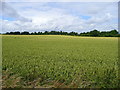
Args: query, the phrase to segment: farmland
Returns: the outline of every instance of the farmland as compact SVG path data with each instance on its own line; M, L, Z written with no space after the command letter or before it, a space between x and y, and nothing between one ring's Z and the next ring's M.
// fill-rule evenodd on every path
M92 88L96 88L96 87L100 88L102 87L106 88L111 88L118 87L118 64L117 66L118 60L118 39L115 37L85 37L73 36L53 35L3 35L2 38L2 60L3 82L3 87L38 87L36 88L45 87L64 87L69 88L67 87L84 88L88 87Z

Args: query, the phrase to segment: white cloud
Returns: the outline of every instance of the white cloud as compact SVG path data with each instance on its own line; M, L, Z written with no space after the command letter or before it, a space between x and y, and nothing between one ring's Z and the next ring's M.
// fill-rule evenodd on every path
M112 18L113 20L113 16L109 13L107 13L103 16L97 17L93 17L89 20L86 22L89 24L93 23L92 24L94 23L101 24L105 22L109 22Z
M1 12L3 16L10 18L12 18L23 21L32 21L30 20L29 19L22 16L13 8L7 3L3 2L0 2L0 7L1 5L0 10L0 14Z
M28 31L32 32L37 31L43 31L48 30L46 31L53 30L61 30L70 32L71 31L75 31L80 32L89 31L95 29L102 30L106 30L117 29L117 21L116 23L117 16L117 12L116 7L117 9L116 3L77 3L56 3L52 6L49 5L49 3L9 3L21 17L29 18L33 21L31 22L22 22L22 18L21 20L20 18L14 21L11 21L1 20L0 23L3 23L3 32L12 31ZM90 16L90 18L89 19L85 19L80 16L81 15ZM12 16L9 15L9 13L6 13L7 16L8 14L11 18ZM18 16L14 16L14 12L12 17L16 17ZM112 21L114 20L115 22ZM23 19L24 21L24 18Z
M27 2L25 1L32 2L118 2L120 0L20 0L22 1L16 0L3 0L1 1L12 2Z

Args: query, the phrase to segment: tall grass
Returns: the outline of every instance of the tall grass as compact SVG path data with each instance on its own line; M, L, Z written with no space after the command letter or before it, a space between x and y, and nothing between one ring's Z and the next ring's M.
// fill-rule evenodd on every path
M15 74L15 77L20 77L21 83L17 86L25 87L29 86L34 87L66 87L87 88L112 88L119 87L118 82L119 77L118 76L118 65L117 63L118 59L118 55L117 38L97 37L96 38L92 37L87 37L65 36L46 35L42 36L14 36L11 35L7 36L3 36L3 66L2 68L3 72L10 71L14 77ZM3 79L4 84L7 88L6 79ZM10 87L14 86L12 84L12 86L8 85Z

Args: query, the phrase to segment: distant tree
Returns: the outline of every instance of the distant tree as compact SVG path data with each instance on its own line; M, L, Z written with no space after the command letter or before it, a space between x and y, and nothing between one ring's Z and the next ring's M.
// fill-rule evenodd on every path
M14 35L14 32L11 32L8 34L13 35Z
M42 35L42 32L38 32L38 35Z
M114 37L118 36L118 31L116 30L112 30L110 31L106 31L108 32L102 31L100 34L100 36L105 37Z
M56 35L56 31L51 31L50 34L52 35Z
M105 37L109 36L109 33L104 31L103 30L100 34L101 37Z
M117 34L116 37L120 37L120 34Z
M33 32L29 35L33 35L34 33Z
M110 36L115 37L118 33L118 31L116 30L112 30L109 32Z
M97 30L92 30L94 31L90 31L90 36L96 36L94 37L100 36L100 32Z
M25 31L20 33L22 34L20 35L29 35L29 32Z
M31 35L38 35L38 33L36 32L32 32Z
M77 33L72 31L72 32L69 33L69 35L76 36L79 34Z
M49 35L49 32L47 31L44 32L45 35Z
M20 35L20 32L18 31L13 33L15 34L13 35Z
M116 30L112 30L109 32L113 35L119 34L118 33L118 31Z
M5 33L8 35L11 33L7 32Z
M56 31L56 35L60 35L60 32L58 31Z
M68 33L67 32L63 32L62 35L68 35Z
M34 32L34 35L37 35L37 32Z
M61 35L63 35L63 32L61 31L58 33Z
M4 34L13 35L65 35L78 36L88 36L101 37L120 37L120 35L117 30L105 31L99 32L101 31L96 30L92 30L94 31L80 33L80 34L76 32L72 32L74 31L67 33L69 32L57 31L52 31L48 32L50 31L40 32L34 32L30 33L26 31L20 33L19 31L13 32L7 32Z

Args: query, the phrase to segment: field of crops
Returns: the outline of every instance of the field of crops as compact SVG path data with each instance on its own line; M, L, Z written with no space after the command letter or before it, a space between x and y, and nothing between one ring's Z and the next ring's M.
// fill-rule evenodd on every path
M81 37L73 36L41 35L42 36L36 35L37 36L31 35L17 35L3 35L2 40L2 55L3 53L2 61L3 67L2 65L3 75L3 87L67 87L65 88L71 87L84 88L89 87L93 88L97 87L101 88L102 87L112 87L110 88L118 87L118 64L117 66L118 58L118 42L117 38L111 37Z

